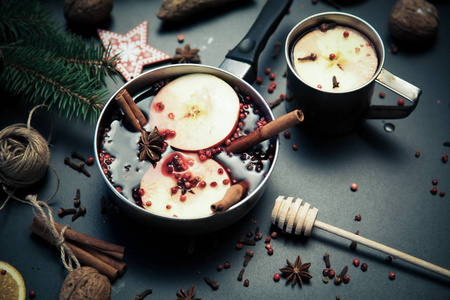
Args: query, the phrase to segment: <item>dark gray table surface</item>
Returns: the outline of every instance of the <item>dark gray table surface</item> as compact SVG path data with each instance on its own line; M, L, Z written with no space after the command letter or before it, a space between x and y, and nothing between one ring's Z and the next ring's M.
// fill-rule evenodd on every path
M400 120L367 120L359 132L336 138L322 138L306 135L297 128L292 128L290 140L281 136L280 157L265 192L256 207L244 218L225 230L202 237L173 237L158 233L158 228L141 228L125 215L100 214L100 197L107 194L105 185L97 168L90 167L91 179L68 168L62 160L74 150L86 156L93 156L94 125L56 117L51 147L51 165L56 169L61 181L60 189L50 204L55 214L58 208L70 206L78 187L88 214L72 224L69 219L56 219L62 224L70 224L73 229L126 247L127 272L112 285L112 299L134 299L135 295L150 287L154 292L147 299L175 299L177 290L197 286L197 296L203 299L334 299L338 295L343 299L450 299L450 280L397 259L390 264L384 262L387 255L360 245L355 252L349 249L350 241L316 229L310 238L282 236L272 242L275 254L268 256L262 240L253 248L255 255L243 275L251 282L248 288L236 279L241 267L245 251L234 250L238 238L258 226L265 237L271 234L270 213L277 195L300 197L319 209L319 220L353 232L360 229L361 235L450 270L450 171L450 163L442 163L441 156L450 152L442 143L450 140L449 56L450 52L450 1L433 1L440 13L440 29L436 43L421 51L400 51L396 54L386 53L385 69L422 88L423 93L417 108L408 118ZM197 21L176 26L165 26L155 15L161 1L115 1L110 22L102 28L124 34L145 20L149 21L148 44L173 56L176 48L188 43L200 49L200 58L205 65L219 66L228 51L240 41L257 16L264 2L259 0L212 15L208 14ZM29 206L12 201L0 213L0 259L14 265L23 275L27 289L36 291L38 299L57 299L62 282L68 273L62 266L57 251L27 229L34 215ZM283 54L272 60L273 46L277 40L283 43L290 29L302 19L315 13L336 10L324 1L312 5L310 0L296 1L269 41L259 60L259 75L265 77L264 69L269 66L276 75L277 88L273 94L267 93L268 79L261 85L254 85L269 102L284 92L286 63ZM342 11L357 15L372 24L389 49L387 20L394 1L372 1L343 5ZM301 287L273 281L273 276L289 260L293 261L300 254L304 262L311 262L310 272L315 277ZM32 105L3 94L0 104L0 128L15 123L25 122ZM325 265L322 257L327 252L331 255L332 268L339 272L345 265L349 266L350 283L337 286L333 283L323 284L321 275ZM21 192L37 194L40 200L48 199L55 187L55 176L50 170L36 188ZM33 124L44 136L48 135L50 124L48 114L42 111L37 114ZM377 86L374 101L397 102L397 96ZM62 1L51 1L54 17L64 25ZM220 281L220 288L215 292L203 282L204 275ZM439 179L438 189L448 193L443 197L429 193L433 179ZM107 87L112 95L125 81L117 76L117 83L107 80ZM368 272L363 272L352 265L353 257L368 264ZM216 265L231 262L231 268L217 272ZM286 112L283 104L274 109L274 115L279 116ZM387 132L384 128L386 123L395 124L395 131ZM182 45L176 40L179 33L186 35ZM356 193L349 190L352 182L359 184ZM382 101L377 95L381 90L388 94ZM396 279L392 281L387 278L390 272L396 273ZM361 222L354 221L355 214L362 214ZM0 203L6 198L5 193L0 192ZM291 150L293 143L298 145L298 151ZM417 150L422 156L414 157Z

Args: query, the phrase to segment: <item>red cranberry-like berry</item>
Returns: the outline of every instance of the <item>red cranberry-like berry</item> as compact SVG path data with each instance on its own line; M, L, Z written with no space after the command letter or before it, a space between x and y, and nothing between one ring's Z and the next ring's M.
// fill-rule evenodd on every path
M329 270L327 269L323 269L323 276L326 277L328 276L329 272Z
M243 244L241 243L237 243L235 247L238 251L239 250L243 249Z
M420 157L420 151L416 151L415 156L416 157Z
M278 236L278 232L274 231L271 233L271 238L274 239L276 239Z
M251 238L252 236L253 238L253 233L254 235L253 231L248 231L247 233L247 237Z
M267 75L270 74L271 70L270 68L266 68L265 71L266 76Z
M355 216L355 220L357 221L361 221L361 216L362 215L358 214Z
M358 189L358 185L356 183L352 183L350 187L352 191L356 191Z
M171 189L171 193L174 194L176 194L178 190L178 188L176 187L172 187Z
M266 250L267 249L273 248L272 247L270 243L266 243L265 246Z
M182 202L186 201L186 195L180 195L180 201Z
M214 181L210 183L211 188L212 187L216 187L217 186L217 182Z
M119 193L122 192L122 187L118 186L115 187L115 188Z
M177 38L178 42L182 43L184 41L185 37L183 34L178 34Z
M320 84L318 84L317 87L318 89L322 89L322 85Z
M346 39L349 35L349 32L348 31L344 31L343 35Z
M277 282L281 279L281 275L279 273L275 273L273 279L276 283Z
M256 78L256 83L261 84L263 82L263 78L259 76Z
M274 87L273 86L269 86L268 88L268 92L271 93L273 93L274 89Z
M269 79L272 80L276 79L275 78L275 74L273 73L272 73L269 75Z
M389 274L389 278L390 280L394 280L396 277L395 273L391 272Z
M224 265L225 270L226 269L228 269L232 266L231 265L229 261L226 261Z
M172 206L168 204L167 206L166 204L166 209L171 209Z
M268 255L273 255L274 252L273 248L268 248L267 251Z
M32 289L29 293L29 297L31 298L35 298L36 296L36 292L33 290Z
M332 60L336 58L336 55L333 53L332 52L329 56L329 59Z
M447 163L448 161L448 155L443 155L442 157L442 161L443 163Z
M346 284L350 282L350 275L345 275L343 279L343 283Z
M436 187L432 187L430 191L432 193L430 194L436 195L438 190L437 189Z
M433 185L437 185L438 184L438 180L437 179L433 179L432 182Z
M86 164L86 165L91 166L94 164L94 158L93 157L89 157L88 159L87 157Z
M298 145L297 144L293 144L292 147L292 149L296 151L297 149L298 151Z
M379 95L380 98L385 98L386 94L384 92L380 92Z
M246 287L250 286L249 285L249 280L247 279L245 279L243 285Z
M265 239L265 243L270 243L271 242L271 238L270 237L266 237Z
M360 261L359 260L355 258L354 260L353 258L353 262L354 266L358 267L360 265Z
M445 191L441 190L439 194L442 198L443 197L445 196Z
M334 278L335 274L335 271L333 269L329 269L328 272L328 276L330 279Z
M361 265L361 269L363 272L367 271L368 267L369 266L365 263L362 263Z
M405 104L405 100L403 98L399 98L397 102L398 106L403 106Z
M216 269L218 270L216 271L221 271L223 269L223 265L221 264L219 264Z
M148 206L148 207L152 205L152 202L150 201L146 201L146 206Z
M286 138L290 138L291 136L290 132L289 131L285 131L284 133L284 137Z

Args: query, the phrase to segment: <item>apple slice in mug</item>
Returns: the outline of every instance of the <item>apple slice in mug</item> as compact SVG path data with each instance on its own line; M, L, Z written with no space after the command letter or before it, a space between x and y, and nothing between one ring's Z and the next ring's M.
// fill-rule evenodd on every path
M210 148L219 145L233 133L238 121L240 104L238 96L232 87L221 79L212 75L199 73L182 76L165 85L157 94L153 100L150 109L149 118L153 128L155 126L162 132L169 130L175 133L170 139L170 145L176 149L188 151L195 151Z
M223 167L219 163L212 159L208 159L204 161L200 161L197 154L174 152L169 155L157 164L155 168L150 168L144 175L141 181L140 188L143 189L144 193L141 199L143 208L155 214L168 217L191 218L205 217L212 213L210 205L222 199L230 185L230 179L229 175Z

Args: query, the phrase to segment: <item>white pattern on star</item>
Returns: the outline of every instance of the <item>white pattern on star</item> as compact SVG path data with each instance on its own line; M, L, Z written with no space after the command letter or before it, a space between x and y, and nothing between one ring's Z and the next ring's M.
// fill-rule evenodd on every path
M148 21L144 21L125 35L124 35L101 29L97 30L98 34L105 49L111 44L111 50L110 57L119 54L120 59L117 65L117 69L127 81L128 81L142 73L143 66L168 60L172 57L157 49L147 45L147 33Z

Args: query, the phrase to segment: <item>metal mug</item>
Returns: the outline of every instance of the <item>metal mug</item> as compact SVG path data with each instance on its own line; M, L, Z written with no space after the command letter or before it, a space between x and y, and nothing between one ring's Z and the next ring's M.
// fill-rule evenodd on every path
M351 14L338 12L326 12L311 16L303 20L294 27L287 36L285 47L285 56L288 64L287 75L286 107L288 111L302 109L306 119L298 126L308 132L325 135L340 135L349 133L355 130L363 119L398 119L407 117L417 106L421 92L419 88L395 76L383 68L385 57L385 50L382 40L376 30L364 20ZM297 41L305 34L313 29L318 28L322 23L332 23L355 29L360 32L372 42L378 57L378 67L371 79L363 85L351 90L331 92L323 90L304 81L295 70L293 59L293 49ZM398 94L413 104L411 105L371 105L375 82Z

